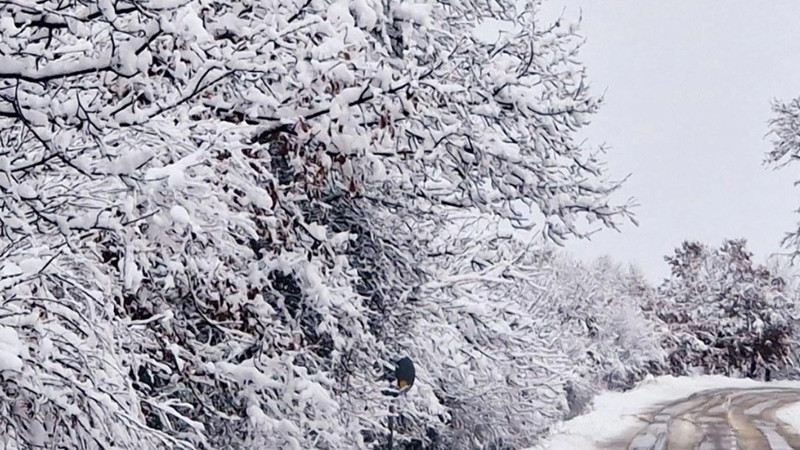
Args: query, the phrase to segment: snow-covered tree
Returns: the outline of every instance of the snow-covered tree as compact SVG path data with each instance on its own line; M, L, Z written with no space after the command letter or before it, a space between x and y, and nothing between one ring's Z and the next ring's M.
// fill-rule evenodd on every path
M794 163L800 158L800 98L796 98L789 101L774 101L773 106L774 117L770 123L770 131L773 147L766 155L765 164L777 168L782 168ZM794 256L797 256L800 245L800 226L795 230L790 230L786 235L782 243L794 251Z
M794 299L786 295L783 284L764 266L753 262L751 253L746 249L744 240L726 240L718 250L696 242L684 242L673 255L666 258L671 268L671 276L659 287L659 296L650 307L670 328L665 342L672 371L677 374L683 374L690 370L701 370L708 373L723 373L729 375L757 376L776 369L782 370L792 362L789 343L792 335L792 318L794 314Z
M470 241L454 239L454 255L437 256L433 240L454 224L454 214L503 216L516 226L530 226L530 210L543 214L542 230L554 241L582 235L581 217L612 227L629 217L628 205L615 206L608 198L620 185L605 178L600 157L573 136L598 108L576 56L579 42L572 23L537 23L536 2L521 7L515 1L273 0L100 0L96 2L40 0L0 4L0 314L0 434L12 446L50 445L77 448L349 448L381 445L387 435L388 401L381 393L383 368L404 351L421 357L430 368L457 354L477 355L475 338L515 345L500 352L505 369L517 350L527 365L542 339L507 329L505 313L535 320L518 305L492 294L484 299L492 320L482 330L452 330L490 290L478 290L450 316L437 307L464 300L449 280L466 270ZM525 373L521 389L479 395L465 388L476 375L493 390L501 381L481 363L469 362L443 373L456 383L454 395L440 400L432 384L420 383L404 411L412 418L397 429L399 445L430 445L466 420L453 405L514 399L529 415L541 402L540 372ZM474 435L485 443L503 441L528 424L528 414L508 426L483 411L484 424ZM514 30L489 43L474 33L490 18L509 22ZM427 334L435 325L454 340L438 360ZM510 285L491 272L481 286ZM529 279L524 269L508 267L519 280Z

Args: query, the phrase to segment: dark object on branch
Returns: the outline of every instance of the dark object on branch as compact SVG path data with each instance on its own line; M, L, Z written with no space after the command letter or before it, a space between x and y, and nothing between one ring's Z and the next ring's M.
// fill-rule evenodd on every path
M404 357L396 362L395 374L397 382L397 387L401 390L407 390L412 387L415 379L415 369L413 361L408 357Z
M382 390L381 393L387 396L396 397L408 391L412 387L415 380L415 369L413 361L408 357L404 357L397 361L395 365L394 376L396 384L396 388L390 388ZM386 369L391 370L388 366Z

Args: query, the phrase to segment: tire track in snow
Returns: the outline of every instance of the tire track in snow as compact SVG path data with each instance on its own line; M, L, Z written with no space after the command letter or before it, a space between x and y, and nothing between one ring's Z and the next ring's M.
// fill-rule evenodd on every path
M697 393L685 399L665 404L640 417L648 424L628 437L604 444L603 449L655 450L800 450L800 434L776 417L777 410L790 404L800 402L800 390L785 388L755 388L751 389L717 389Z

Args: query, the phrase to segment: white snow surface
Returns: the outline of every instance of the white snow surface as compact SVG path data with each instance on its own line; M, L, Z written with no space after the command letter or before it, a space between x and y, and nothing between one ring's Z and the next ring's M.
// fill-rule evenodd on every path
M776 411L776 417L781 421L785 423L800 433L800 402L785 406Z
M591 409L588 413L574 418L555 427L551 435L543 443L529 450L587 450L598 448L599 444L646 426L640 415L664 403L675 401L701 391L728 388L784 387L800 388L800 381L763 382L749 379L738 379L717 375L707 376L679 377L670 376L648 377L633 389L625 392L604 392L595 397ZM779 410L778 418L800 431L800 402Z
M22 361L19 357L22 349L22 344L16 331L12 328L0 325L0 374L4 371L21 371L23 365Z

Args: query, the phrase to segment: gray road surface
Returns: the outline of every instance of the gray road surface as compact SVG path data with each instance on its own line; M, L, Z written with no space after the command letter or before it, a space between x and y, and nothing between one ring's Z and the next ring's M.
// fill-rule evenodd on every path
M800 435L777 418L775 414L778 409L792 403L800 402L800 390L783 388L759 388L755 389L720 389L701 392L684 399L663 405L640 417L647 425L634 433L604 444L602 448L612 450L771 450L800 450Z

